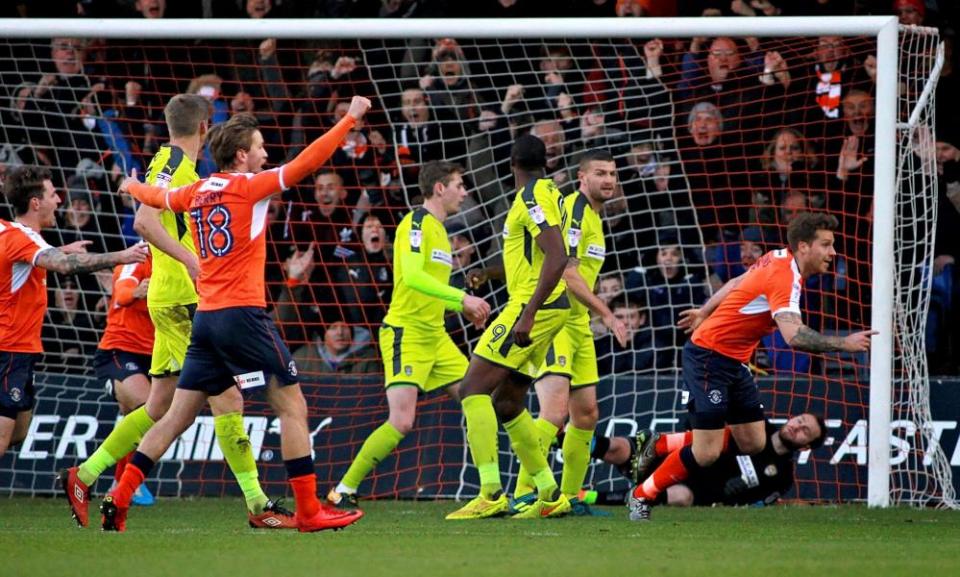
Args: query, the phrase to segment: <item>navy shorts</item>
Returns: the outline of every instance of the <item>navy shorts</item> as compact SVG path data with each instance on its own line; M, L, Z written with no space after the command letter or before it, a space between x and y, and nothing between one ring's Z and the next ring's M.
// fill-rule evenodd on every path
M698 346L688 340L682 352L682 372L685 391L690 395L687 403L691 427L695 429L722 429L727 424L741 424L764 420L764 413L758 389L749 368L737 360Z
M133 375L140 374L147 376L151 365L151 356L133 353L115 349L107 350L98 348L93 358L93 364L96 376L99 381L112 385L114 381L123 381Z
M32 411L35 403L34 374L34 367L42 355L35 353L0 352L0 416L15 420L20 412Z
M179 378L178 388L203 392L215 397L233 386L238 386L242 389L261 387L269 383L271 375L276 377L281 385L290 385L298 382L297 369L288 348L282 340L272 320L264 309L255 307L236 307L212 311L198 311L194 317L190 344L187 350L184 365Z

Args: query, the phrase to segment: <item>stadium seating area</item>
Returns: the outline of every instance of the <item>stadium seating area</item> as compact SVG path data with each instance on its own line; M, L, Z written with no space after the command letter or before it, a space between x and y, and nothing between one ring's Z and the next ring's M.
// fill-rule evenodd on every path
M828 210L842 218L835 271L808 280L805 307L810 326L831 333L869 325L872 186L874 49L868 40L824 36L819 38L601 39L589 42L482 41L446 38L429 41L124 41L64 38L1 43L0 172L19 163L50 165L64 200L58 229L46 232L53 245L92 239L91 251L114 250L135 241L132 206L114 191L123 174L136 167L140 174L166 136L162 110L170 95L185 91L208 97L215 122L249 111L260 121L272 164L289 159L341 117L353 93L376 98L373 112L347 139L326 168L270 205L268 281L275 313L291 350L315 348L322 363L315 373L375 374L381 369L373 337L391 299L391 233L402 215L417 200L416 175L421 162L442 158L463 164L472 194L465 211L448 225L455 254L454 282L500 304L504 288L486 272L498 259L498 235L510 194L509 145L517 135L531 131L547 143L550 175L566 192L575 188L578 156L588 148L609 148L618 160L622 193L606 207L611 249L597 291L632 330L632 346L623 349L596 323L602 374L674 372L684 336L674 328L678 312L699 302L768 249L783 245L785 225L798 210ZM938 89L937 163L941 195L927 344L932 373L960 374L960 267L954 262L960 242L960 92L951 45L959 11L948 2L819 0L810 3L754 1L571 0L554 16L786 15L899 14L902 23L940 26L949 54ZM59 2L42 14L95 17L535 17L529 0L487 0L483 9L435 0L324 2L262 0L167 3L163 0ZM50 317L44 328L47 371L86 371L103 322L109 276L87 275L55 279L51 274ZM763 370L828 375L857 369L790 352L774 337L762 347L755 364ZM452 315L448 326L464 349L477 334ZM33 3L11 2L0 8L0 16L35 16ZM202 177L214 170L208 153L197 166ZM300 258L313 245L314 259Z

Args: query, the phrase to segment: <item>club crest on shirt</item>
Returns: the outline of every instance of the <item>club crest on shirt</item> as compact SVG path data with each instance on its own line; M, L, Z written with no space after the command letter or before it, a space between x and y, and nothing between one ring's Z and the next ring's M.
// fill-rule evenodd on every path
M578 246L582 235L582 230L575 228L570 228L568 231L568 247L574 248Z
M722 391L715 389L708 392L708 398L711 403L716 405L721 403L723 399Z
M778 472L778 467L774 464L769 464L764 470L764 475L768 477L775 477Z
M137 363L133 362L129 362L125 363L125 369L128 371L138 371L139 367Z
M8 393L13 402L19 402L22 398L22 393L19 387L12 387Z

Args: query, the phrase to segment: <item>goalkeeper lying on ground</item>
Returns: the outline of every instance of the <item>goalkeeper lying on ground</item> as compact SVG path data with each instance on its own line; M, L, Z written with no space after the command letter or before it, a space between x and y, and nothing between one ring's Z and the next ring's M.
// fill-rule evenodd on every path
M659 504L690 506L772 504L790 489L794 480L794 457L799 451L818 448L823 445L826 434L825 422L821 418L810 413L803 413L793 417L780 427L767 422L766 427L769 442L761 453L752 456L740 455L727 428L724 435L724 450L717 462L702 472L687 479L684 483L671 486L659 496ZM634 438L597 436L591 455L617 467L635 485L642 482L667 455L692 443L692 432L662 433L642 430ZM597 502L623 501L613 494L597 496Z

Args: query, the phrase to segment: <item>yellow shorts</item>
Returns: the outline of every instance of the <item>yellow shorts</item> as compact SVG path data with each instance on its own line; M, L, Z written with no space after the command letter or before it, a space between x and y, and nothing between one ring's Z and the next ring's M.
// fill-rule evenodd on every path
M384 367L385 386L412 385L427 393L444 388L461 380L466 372L469 362L445 331L426 333L383 324L379 331L379 341Z
M196 304L159 307L148 307L151 319L155 328L155 338L149 375L161 378L179 375L183 365L187 349L190 342L192 326L192 319L196 309Z
M543 362L554 338L566 322L570 313L569 302L565 294L553 302L544 306L536 313L529 346L521 347L514 344L512 332L513 326L523 309L524 303L509 301L503 310L489 325L474 348L473 354L490 362L505 367L532 378L537 376L539 367Z
M589 325L589 317L575 322L569 322L558 332L546 354L546 358L538 373L538 378L550 375L561 375L569 378L571 388L575 388L595 385L600 381L597 366L597 358L593 335Z

